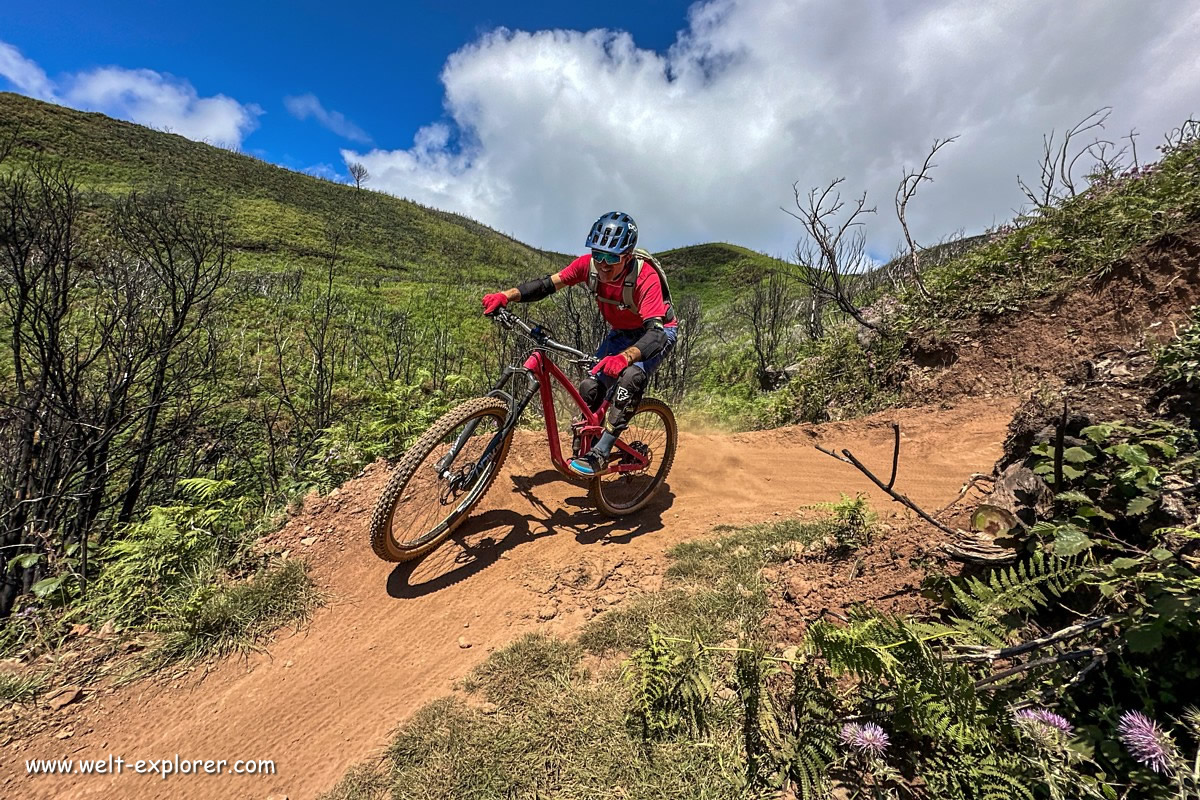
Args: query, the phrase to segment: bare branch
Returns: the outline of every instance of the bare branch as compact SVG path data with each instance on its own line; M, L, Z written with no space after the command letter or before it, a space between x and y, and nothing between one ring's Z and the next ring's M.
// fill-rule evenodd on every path
M797 245L794 257L796 279L815 297L831 302L866 328L875 329L879 327L864 318L855 300L857 287L869 271L871 263L866 254L866 240L861 228L863 224L862 215L876 212L875 207L867 208L865 192L848 207L837 188L845 181L839 177L822 188L815 188L803 197L797 183L792 185L797 211L782 209L801 223L806 236Z
M895 195L896 212L907 243L911 266L910 272L922 295L927 299L932 298L921 277L919 254L919 247L911 235L906 216L907 207L909 202L915 194L921 181L932 181L928 174L931 169L937 165L931 161L941 148L960 138L956 135L945 139L935 139L933 144L920 169L916 171L906 170L902 173L902 178Z
M977 646L961 645L953 646L959 653L949 656L948 660L954 661L989 662L1011 658L1069 640L1091 631L1110 625L1113 621L1111 615L1089 619L1039 638L1006 648L986 648Z
M926 521L948 535L955 536L957 532L935 519L907 497L897 492L892 488L895 478L895 473L899 450L899 425L893 423L896 434L896 441L893 459L893 473L891 482L885 484L864 465L847 449L841 449L841 455L818 445L814 445L818 450L839 460L852 465L872 481L877 486L895 500L913 511Z
M369 180L370 176L366 167L361 162L353 162L348 167L348 171L355 183L356 189L361 189L363 184Z
M1111 113L1111 107L1104 107L1094 111L1067 130L1059 142L1055 131L1043 136L1043 151L1039 166L1040 173L1039 188L1035 191L1018 175L1018 185L1037 210L1043 213L1057 203L1076 196L1075 167L1081 157L1089 153L1095 158L1094 147L1101 144L1111 147L1114 143L1097 139L1081 148L1074 144L1081 136L1089 131L1103 129Z

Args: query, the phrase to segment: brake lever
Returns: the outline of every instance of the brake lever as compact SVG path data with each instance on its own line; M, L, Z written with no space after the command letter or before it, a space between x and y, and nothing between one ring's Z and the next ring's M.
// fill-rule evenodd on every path
M490 314L484 315L494 320L499 324L508 329L511 329L513 325L513 315L502 306Z

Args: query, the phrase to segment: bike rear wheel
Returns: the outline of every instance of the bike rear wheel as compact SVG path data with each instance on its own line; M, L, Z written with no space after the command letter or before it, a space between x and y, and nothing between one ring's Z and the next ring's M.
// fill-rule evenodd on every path
M434 549L452 533L489 489L507 456L512 437L511 430L487 453L487 449L502 430L509 412L508 404L498 398L482 397L462 404L448 412L414 443L401 459L377 503L370 525L370 538L373 551L383 560L397 562L415 559ZM451 463L437 467L469 425L473 430Z
M590 497L598 509L607 516L623 516L637 512L648 504L664 481L673 463L677 445L678 431L673 412L663 401L644 397L620 439L649 458L649 464L645 469L634 472L609 473L593 479L590 488ZM623 452L618 448L613 448L610 466L619 462Z

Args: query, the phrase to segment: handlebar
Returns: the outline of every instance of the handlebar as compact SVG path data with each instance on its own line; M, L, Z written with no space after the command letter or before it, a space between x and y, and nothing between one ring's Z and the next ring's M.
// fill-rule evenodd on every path
M534 341L539 348L554 351L570 357L574 363L587 368L594 366L598 362L595 357L551 339L550 332L539 325L531 326L504 307L500 307L496 311L489 315L495 322L510 330L515 328Z

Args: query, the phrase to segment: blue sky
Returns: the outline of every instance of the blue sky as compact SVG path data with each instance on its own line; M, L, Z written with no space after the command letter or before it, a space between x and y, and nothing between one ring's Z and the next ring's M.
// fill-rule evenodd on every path
M0 87L63 104L93 110L248 152L283 165L344 180L348 162L362 162L371 174L368 187L472 217L536 246L574 252L597 215L618 208L637 217L645 244L655 251L705 241L730 241L788 258L801 233L783 209L839 176L848 198L864 193L879 211L863 229L872 258L887 259L901 239L891 202L903 168L919 165L934 138L960 137L937 155L936 168L908 209L917 242L932 243L957 232L974 233L1009 219L1024 202L1016 177L1036 178L1043 134L1069 127L1100 107L1112 106L1104 136L1117 140L1136 128L1143 160L1165 132L1200 110L1200 2L1099 0L1042 3L1023 0L727 0L611 2L605 4L458 2L449 15L431 1L401 3L329 2L84 2L80 0L9 0L0 14Z
M653 0L637 4L615 4L598 14L596 5L558 2L365 2L359 1L274 3L250 1L212 0L204 3L71 0L7 3L0 22L0 37L42 67L50 77L111 65L168 73L191 82L201 96L223 94L264 109L257 128L242 141L243 150L296 169L324 163L343 169L338 149L348 142L311 120L299 121L287 111L283 98L313 93L325 109L339 112L370 137L370 144L385 148L409 147L419 127L443 117L443 90L438 78L450 54L489 31L501 27L529 30L560 28L584 30L609 24L633 32L640 46L665 52L687 23L685 0Z

